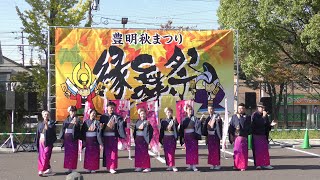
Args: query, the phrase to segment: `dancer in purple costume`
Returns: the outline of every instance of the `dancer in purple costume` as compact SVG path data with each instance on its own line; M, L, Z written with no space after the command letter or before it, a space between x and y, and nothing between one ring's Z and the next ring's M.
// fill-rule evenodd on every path
M103 139L103 145L104 149L103 158L103 167L107 167L106 168L111 174L115 174L118 167L118 138L126 139L126 133L125 129L127 126L126 119L124 119L119 115L118 115L114 112L117 105L113 102L109 102L107 106L107 113L103 115L100 117L101 129L100 137Z
M175 117L172 116L173 112L172 108L167 107L164 109L164 113L165 111L167 117L161 121L161 125L160 129L159 140L160 142L163 146L165 157L167 167L168 165L167 171L172 171L177 172L178 170L175 166L175 158L176 142L178 138L178 125L179 125Z
M38 157L38 175L41 176L45 174L49 174L52 173L52 169L50 163L51 153L52 155L53 144L56 140L56 122L52 120L49 120L50 115L48 111L44 110L42 113L43 121L38 124L36 135L36 143L39 154Z
M186 110L187 116L181 121L179 133L180 137L180 141L181 147L184 143L185 144L186 152L186 164L188 164L187 170L199 171L196 167L196 166L199 162L198 141L199 140L201 140L201 136L202 132L201 131L202 127L202 123L201 122L198 118L193 115L193 109L191 105L186 105L185 112Z
M245 108L245 104L241 103L238 105L238 109L237 113L232 116L229 127L228 131L229 135L229 140L231 144L234 144L234 169L244 171L247 169L248 165L248 136L251 132L251 116L245 114L246 109Z
M91 173L95 173L95 171L99 169L100 155L100 145L102 145L103 144L101 140L98 135L100 132L100 127L99 122L96 118L97 113L95 109L91 109L90 108L89 113L90 114L89 119L85 120L82 126L81 131L83 143L83 145L85 148L84 169L86 169L86 171Z
M148 146L153 136L153 129L150 123L146 118L146 110L142 108L140 108L139 110L138 108L139 119L136 123L135 125L133 134L135 142L135 171L138 172L142 171L144 168L143 172L147 173L151 171L151 168L150 157L148 153Z
M203 125L202 134L207 137L208 153L208 164L212 165L211 166L210 169L215 170L220 170L220 141L222 138L222 120L219 114L214 113L214 108L212 104L208 104L208 110L209 116L203 121Z
M267 169L273 169L273 168L270 164L270 159L268 147L269 141L268 142L269 133L272 127L276 124L274 121L270 122L266 110L265 112L265 107L262 102L259 102L257 106L258 110L252 114L251 120L252 136L252 141L253 145L252 148L254 160L254 164L258 170L262 168Z
M60 132L59 139L63 139L64 149L64 168L67 169L67 173L70 173L76 169L77 169L78 153L78 141L81 137L81 133L80 126L81 128L81 123L80 119L76 116L76 112L77 110L75 106L70 106L68 109L69 115L65 121L63 123L62 128Z

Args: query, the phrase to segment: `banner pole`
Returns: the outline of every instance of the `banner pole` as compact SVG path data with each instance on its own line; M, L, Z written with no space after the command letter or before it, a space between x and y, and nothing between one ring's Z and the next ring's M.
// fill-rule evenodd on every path
M224 151L223 157L226 158L225 153L227 147L226 143L228 134L229 121L228 110L228 102L226 97L225 100L225 115L223 124L222 139L222 147L223 153Z
M50 113L51 111L50 95L51 93L51 77L50 70L51 72L50 61L50 26L48 26L47 37L47 109Z
M129 148L128 152L129 156L128 154L128 159L131 160L132 160L131 155L131 150Z
M237 71L237 75L236 90L236 94L237 92L236 98L237 96L236 100L236 104L239 104L239 60L238 56L239 46L239 31L237 30L235 30L236 34L236 55Z
M128 134L129 138L129 142L127 142L128 146L129 146L128 149L128 159L131 160L132 160L131 155L131 141L132 143L131 138L131 127L130 129L131 124L130 111L130 102L131 101L127 100L127 104L128 114L130 122L126 124L128 125L127 126L129 129L129 136Z

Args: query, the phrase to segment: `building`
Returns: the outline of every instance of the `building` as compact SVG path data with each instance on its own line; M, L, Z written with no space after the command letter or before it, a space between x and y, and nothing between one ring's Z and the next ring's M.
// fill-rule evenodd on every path
M285 125L289 128L320 128L320 97L319 95L320 89L312 90L307 88L303 89L296 84L292 82L290 85L286 86L287 90L285 89L282 96L283 100L280 104L279 115L277 123L278 123L278 128L283 128ZM261 98L265 98L268 100L269 96L264 90L263 86L260 85L257 89L253 89L249 87L245 84L244 80L239 80L239 103L251 104L251 107L247 107L247 113L250 114L256 110L256 104L262 100ZM272 108L272 103L270 98L270 103L266 103ZM288 119L287 123L286 125L284 119ZM279 89L276 90L279 92Z
M27 72L31 73L31 71L25 67L24 67L20 64L2 55L1 44L0 45L0 91L2 92L7 90L11 90L11 86L14 86L10 82L11 77L15 74L19 72Z

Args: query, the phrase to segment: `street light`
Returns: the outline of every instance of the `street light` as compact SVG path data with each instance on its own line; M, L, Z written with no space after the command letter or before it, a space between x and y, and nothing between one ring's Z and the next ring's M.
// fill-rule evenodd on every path
M100 0L92 0L91 6L92 10L98 10L99 8L99 6Z
M121 21L121 22L123 25L123 30L125 28L125 24L129 23L128 22L128 18L123 17Z

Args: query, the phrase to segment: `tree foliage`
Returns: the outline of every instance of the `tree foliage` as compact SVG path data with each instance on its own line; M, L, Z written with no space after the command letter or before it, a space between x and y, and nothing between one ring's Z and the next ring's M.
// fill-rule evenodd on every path
M29 34L28 39L29 43L35 46L39 47L46 52L47 46L47 34L48 26L79 26L81 22L85 19L85 14L90 8L90 1L88 0L83 1L73 0L25 0L31 8L26 10L22 12L18 6L16 6L16 10L22 22L23 26L25 32ZM53 43L54 32L50 33L50 42Z
M320 63L319 59L320 55L320 15L319 11L320 7L320 1L314 0L283 0L279 1L273 0L236 0L221 0L218 11L219 23L224 28L232 28L238 30L239 34L239 55L241 64L241 68L244 72L247 78L267 83L268 88L268 92L273 99L274 104L280 105L282 97L278 96L280 101L276 102L276 96L282 93L284 85L287 81L298 80L304 83L308 81L310 73L309 68L320 70ZM280 107L276 106L276 115ZM303 77L302 79L296 77Z
M320 30L319 26L320 20L319 13L320 5L320 1L302 0L284 0L280 1L270 0L251 1L243 0L234 1L230 0L220 0L221 5L218 11L219 23L226 28L233 28L239 30L240 36L240 53L244 60L248 61L243 69L246 71L246 74L253 74L256 72L251 65L255 67L263 73L269 71L274 63L281 61L287 62L291 64L305 64L320 68L320 62L318 58L320 55L320 39Z
M81 22L82 24L86 18L87 11L91 17L91 0L25 0L30 7L23 11L18 7L16 7L16 11L22 22L23 26L24 32L29 33L27 38L30 44L38 47L42 50L46 57L46 62L50 59L51 65L54 61L54 58L48 57L47 46L48 39L47 34L49 26L80 26ZM41 94L42 98L46 98L42 95L45 94L47 86L47 81L46 74L48 73L38 66L32 68L32 77L25 76L15 77L21 80L20 82L26 82L32 79L39 89L37 91ZM49 40L50 40L50 54L54 54L54 48L55 44L54 35L54 29L51 27ZM92 20L90 16L89 19L85 25L86 27L91 26ZM54 74L53 73L51 81L53 85L55 84ZM52 88L51 92L54 92L54 86L50 86ZM47 69L47 62L46 66Z
M37 92L38 106L39 107L43 106L43 100L42 102L43 96L43 95L46 91L46 88L47 84L45 71L40 65L34 67L31 71L31 73L27 72L19 72L11 78L11 81L16 82L17 84L15 88L15 92L19 94L23 94L27 92Z

